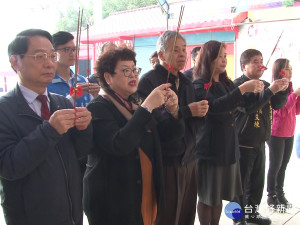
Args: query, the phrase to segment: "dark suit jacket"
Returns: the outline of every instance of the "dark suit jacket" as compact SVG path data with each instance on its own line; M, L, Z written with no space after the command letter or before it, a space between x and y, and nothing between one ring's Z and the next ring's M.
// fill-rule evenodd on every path
M207 161L216 165L229 165L235 163L239 158L239 146L234 114L233 112L238 106L242 106L244 104L242 95L239 88L230 87L226 87L219 82L213 83L208 92L205 84L210 82L202 79L198 79L193 82L195 89L197 101L203 100L207 93L207 99L209 103L209 110L207 114L205 123L198 135L197 139L198 141L196 149L196 153L197 163L199 164L203 161Z
M0 163L1 191L2 205L7 224L12 225L75 225L82 224L83 215L82 212L82 176L79 165L78 159L87 155L91 147L92 141L92 127L90 126L84 131L79 131L74 128L62 135L58 134L48 121L44 121L31 109L17 86L16 88L0 98ZM51 114L58 109L73 108L71 103L65 97L49 93Z

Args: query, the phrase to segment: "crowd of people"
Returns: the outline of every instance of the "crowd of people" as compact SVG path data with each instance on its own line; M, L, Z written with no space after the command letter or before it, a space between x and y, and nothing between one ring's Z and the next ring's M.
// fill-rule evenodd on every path
M184 72L187 60L187 43L183 35L174 31L166 31L158 39L156 49L149 58L152 69L141 76L141 68L137 68L136 53L125 46L120 47L108 42L103 45L95 67L95 74L87 78L70 69L75 63L77 51L73 34L63 31L52 34L42 29L29 29L20 32L8 46L8 54L12 69L18 74L19 80L15 88L0 98L0 159L1 201L6 223L10 225L82 225L84 212L90 225L194 225L197 210L200 225L218 225L223 207L222 200L238 203L241 207L240 217L233 220L235 225L245 225L249 224L270 225L272 221L258 212L264 188L265 166L265 141L269 146L270 165L267 178L268 206L275 208L293 207L284 194L284 177L293 146L296 121L296 115L300 113L300 88L292 89L292 68L288 59L280 58L273 63L273 81L269 83L261 79L264 70L262 53L255 49L245 49L240 58L241 76L232 81L226 73L227 60L226 45L222 42L212 40L193 49L191 56L194 67ZM82 93L78 94L79 86Z

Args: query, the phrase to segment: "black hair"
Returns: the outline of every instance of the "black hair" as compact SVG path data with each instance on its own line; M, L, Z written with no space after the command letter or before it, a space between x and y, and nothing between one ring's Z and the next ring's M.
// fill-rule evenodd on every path
M250 63L252 57L259 55L262 56L262 54L259 50L253 49L249 49L245 50L241 55L240 60L240 65L242 72L243 70L243 65L246 65Z
M198 53L198 50L199 52L201 48L202 47L198 46L192 49L194 50L191 51L191 55L192 59L195 59L197 57Z
M60 31L54 34L53 35L53 46L56 51L58 47L59 46L67 43L71 40L74 40L74 35L68 32L64 31Z
M201 53L199 61L196 65L193 72L194 80L197 79L201 78L210 81L212 76L211 65L213 62L218 56L220 48L226 48L225 44L218 41L212 40L207 42L202 46ZM219 75L219 78L220 82L221 82L227 86L232 86L233 84L232 82L227 75L226 71ZM214 82L213 79L212 82Z
M149 58L150 61L153 57L157 57L158 59L158 55L157 51L153 51L155 52L152 52Z
M46 38L52 43L53 41L51 34L47 31L39 29L27 29L17 34L15 38L8 46L8 54L9 58L13 55L21 55L21 56L27 52L28 51L29 39L30 37L37 36L42 36Z

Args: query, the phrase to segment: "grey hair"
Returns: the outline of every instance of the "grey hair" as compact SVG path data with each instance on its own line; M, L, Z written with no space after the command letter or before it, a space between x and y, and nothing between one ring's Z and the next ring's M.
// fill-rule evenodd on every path
M157 50L157 52L161 52L165 53L167 49L168 45L171 40L175 39L177 31L166 31L158 38L156 46ZM177 38L178 40L179 38L185 41L186 43L186 40L179 32Z

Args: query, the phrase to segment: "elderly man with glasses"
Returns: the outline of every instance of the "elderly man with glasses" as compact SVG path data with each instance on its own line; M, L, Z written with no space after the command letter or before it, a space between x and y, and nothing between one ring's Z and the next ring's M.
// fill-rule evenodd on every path
M165 143L162 143L162 151L164 171L164 176L166 195L166 209L159 214L154 225L193 225L195 220L197 193L196 169L195 158L196 134L203 117L205 116L208 110L208 102L205 100L196 102L194 89L191 81L183 75L180 71L184 68L187 56L186 49L186 40L179 32L177 35L176 31L165 31L159 38L157 42L157 50L160 63L155 65L154 69L143 75L138 86L138 93L142 98L146 98L155 87L168 82L172 84L170 88L175 92L178 97L178 107L176 111L184 119L185 125L185 134L183 138ZM162 106L161 111L163 115L168 116Z
M93 83L89 83L85 77L81 75L77 75L77 86L81 86L82 90L82 96L76 95L74 93L70 95L70 89L75 83L75 73L69 68L75 64L76 49L74 41L74 37L71 33L63 31L59 31L53 35L53 45L58 55L58 58L56 74L53 80L48 86L48 91L51 92L62 95L70 99L72 103L76 100L76 106L86 106L94 97L98 96L100 89L100 85Z
M46 31L37 29L31 29L20 32L8 47L8 53L12 69L19 75L19 81L15 89L0 98L0 185L1 203L7 224L14 225L52 225L56 224L73 225L82 225L83 218L82 205L82 175L80 169L79 159L86 156L90 151L92 144L91 114L86 107L73 107L69 100L60 95L52 94L47 91L47 86L52 80L55 74L57 55L52 45L52 35Z

